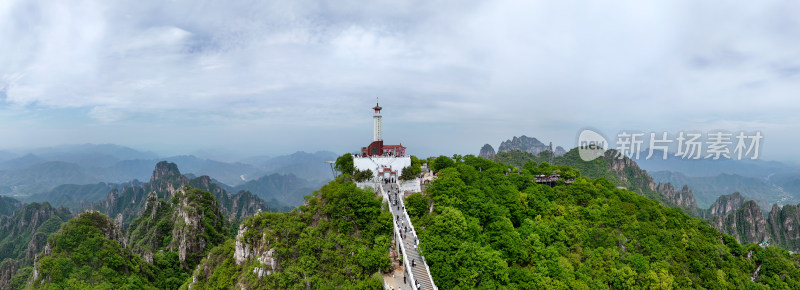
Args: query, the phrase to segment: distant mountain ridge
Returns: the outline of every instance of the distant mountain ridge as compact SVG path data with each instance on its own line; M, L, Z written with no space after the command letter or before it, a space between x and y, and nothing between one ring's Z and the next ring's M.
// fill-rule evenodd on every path
M266 211L270 208L263 200L249 192L243 191L232 195L213 182L209 176L202 176L191 179L181 174L176 165L163 160L156 165L149 182L136 186L127 186L120 190L115 188L110 191L105 199L83 205L84 209L92 209L97 210L112 217L120 216L126 226L135 218L138 217L145 208L147 198L151 193L155 193L157 198L169 199L182 187L186 185L213 193L223 214L230 221L239 220L244 217L254 214L259 211Z
M249 181L243 184L230 188L231 192L247 191L256 193L262 198L266 200L274 199L285 205L295 207L302 204L304 196L309 195L322 184L314 184L304 179L299 178L293 174L282 175L275 173L274 174L266 175L258 179Z
M515 136L511 139L501 142L497 152L507 152L515 150L526 152L536 155L544 151L550 151L549 145L545 144L537 139L532 137L528 137L523 135L519 137ZM557 146L553 148L555 156L565 155L566 151L562 146Z
M679 172L661 171L651 173L655 181L662 182L669 182L675 184L687 184L694 191L698 204L702 207L706 207L714 202L718 197L734 192L738 192L758 202L761 207L767 207L774 203L789 204L800 203L800 199L794 194L789 193L781 187L774 184L764 179L724 173L715 176L699 177L691 177Z
M225 162L184 155L155 159L155 153L138 151L127 147L109 144L83 144L37 149L25 154L6 153L0 164L0 195L12 196L24 202L45 201L74 208L81 208L80 204L86 201L94 202L104 198L110 189L141 184L140 180L148 180L151 176L152 170L160 160L177 163L188 176L210 175L221 187L234 192L250 189L254 193L269 199L274 198L287 206L302 203L302 196L310 193L312 189L334 178L326 161L333 160L338 156L332 152L322 151L311 153L300 151L287 155L272 157L259 156L243 159L237 162ZM276 183L296 184L298 186L261 186L256 184L266 176L272 176L269 182ZM263 192L255 189L262 188ZM277 181L281 178L286 181Z

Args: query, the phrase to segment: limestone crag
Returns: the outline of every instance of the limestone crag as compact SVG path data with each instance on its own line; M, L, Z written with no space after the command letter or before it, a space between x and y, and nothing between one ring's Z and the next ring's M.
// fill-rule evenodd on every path
M12 215L0 217L0 262L0 289L9 289L12 277L17 274L17 271L21 268L33 265L35 257L46 245L48 235L57 230L62 222L70 218L71 214L68 209L62 207L54 208L47 202L27 204L15 210Z
M161 206L153 201L160 199L168 200L184 186L188 185L209 192L215 197L222 212L229 221L241 220L245 217L268 209L267 204L257 196L247 193L230 194L219 186L208 176L202 176L191 179L180 173L176 164L163 161L157 164L154 170L150 182L142 184L133 184L125 187L120 191L116 189L111 190L105 199L97 202L86 205L86 208L98 210L110 216L117 216L121 214L124 227L130 224L134 218L139 217L148 208L148 204L152 206ZM147 211L152 214L159 211L156 209Z
M656 191L663 195L666 199L670 201L679 207L683 208L686 211L696 213L698 207L696 201L692 192L686 184L680 191L676 191L671 183L659 183L656 187Z
M798 211L799 205L785 205L781 207L777 205L773 205L772 209L767 219L767 223L771 240L775 244L794 251L800 251L800 211Z
M737 239L740 243L759 243L765 240L768 236L767 227L767 223L762 211L755 201L748 201L743 204L741 208L724 216L713 216L708 220L711 225L719 230L732 236Z
M538 156L542 151L549 150L549 146L541 142L535 138L523 135L519 137L514 136L512 139L502 142L498 148L498 152L506 152L516 150L531 153Z
M708 211L709 216L718 216L725 215L736 210L740 208L744 202L744 198L739 192L735 192L732 194L719 196L716 201L711 205Z
M227 222L220 210L216 200L210 193L185 186L174 191L172 197L168 202L158 198L153 192L148 196L145 209L141 216L133 221L128 229L125 239L133 251L143 256L147 262L152 262L152 258L155 253L162 250L178 252L180 262L187 268L192 268L211 247L221 243L224 239L223 233L227 230Z
M494 157L496 153L493 147L489 144L485 144L481 149L478 156L486 159L493 160Z
M254 273L258 275L259 278L271 274L278 269L278 265L277 260L274 255L274 249L270 247L270 243L266 238L266 234L262 234L260 239L250 240L251 241L246 240L244 235L248 227L240 226L236 239L235 245L234 258L236 265L242 265L251 260L256 260L261 264L254 269Z

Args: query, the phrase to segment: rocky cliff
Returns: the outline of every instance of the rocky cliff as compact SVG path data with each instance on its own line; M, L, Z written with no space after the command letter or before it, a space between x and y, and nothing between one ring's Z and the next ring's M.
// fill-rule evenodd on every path
M732 194L719 196L715 202L711 205L707 212L707 216L723 216L740 208L743 204L745 199L739 192L735 192Z
M676 191L671 183L659 183L656 187L656 191L663 195L665 198L673 203L677 206L683 208L686 212L696 216L698 215L698 207L693 194L687 185L684 185L680 191Z
M724 216L711 216L708 221L711 225L719 230L732 236L737 239L740 243L759 243L763 241L768 237L766 220L762 211L755 201L748 201L743 204L741 208Z
M767 225L772 243L794 251L800 251L800 211L797 210L800 205L786 205L782 207L777 205L773 205L772 209L767 219Z
M511 139L501 142L497 152L507 152L517 150L519 151L531 153L538 156L541 152L550 150L549 145L543 143L535 138L523 135L519 137L515 136ZM561 146L554 148L555 156L565 155L566 151ZM486 148L486 145L483 146Z
M192 269L211 247L218 245L224 241L224 234L229 231L227 220L222 214L215 198L209 192L185 186L173 191L173 196L167 202L159 198L155 192L151 192L146 199L145 208L141 216L133 221L127 231L125 242L130 245L132 251L141 255L147 261L152 263L154 254L160 251L172 251L178 253L180 261L185 269Z
M361 288L377 289L381 286L379 281L376 287L356 287L357 282L367 279L376 272L388 270L391 264L386 250L390 247L392 214L381 209L381 202L372 191L359 189L355 184L332 181L310 196L305 204L290 212L282 213L263 212L247 218L239 227L236 238L212 249L195 269L188 287L192 289L218 288L233 289L277 289L294 288L317 289L356 289ZM375 262L363 263L355 261L366 257ZM226 273L225 281L220 281L219 273Z
M245 217L252 215L260 211L265 211L269 209L266 203L258 197L248 192L240 192L236 194L230 194L215 183L207 175L191 179L181 174L177 166L173 163L163 161L156 164L151 180L147 183L136 186L126 186L122 190L112 189L105 199L88 205L86 209L94 209L113 217L121 215L124 225L128 224L145 210L146 200L150 195L155 194L155 197L167 200L184 186L188 185L211 193L215 198L222 214L230 221L240 220Z
M480 150L480 151L478 156L486 159L493 160L494 157L496 153L493 147L489 144L485 144Z
M54 208L46 203L32 203L18 209L10 216L0 217L0 262L0 289L11 289L10 284L14 275L17 275L20 269L32 265L36 254L40 252L46 244L48 235L58 230L61 224L70 218L71 214L68 209L62 207Z
M766 240L769 244L782 247L789 250L800 251L800 213L798 209L799 205L786 205L782 207L774 203L766 219L763 212L755 201L750 200L743 203L744 197L737 192L732 194L720 196L717 200L705 213L710 224L721 231L734 237L742 243L760 243Z

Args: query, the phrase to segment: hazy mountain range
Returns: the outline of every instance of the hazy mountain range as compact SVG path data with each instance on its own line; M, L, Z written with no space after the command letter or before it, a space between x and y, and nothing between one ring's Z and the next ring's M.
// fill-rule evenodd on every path
M331 168L325 161L333 160L337 157L336 153L324 151L309 153L300 151L293 154L273 157L255 156L232 162L213 160L190 155L160 156L152 152L140 151L124 146L109 144L85 144L81 145L69 145L20 151L0 151L0 195L11 196L22 201L50 201L54 206L62 205L75 208L83 201L95 201L105 198L110 190L141 184L141 180L149 180L155 165L162 160L178 164L183 172L190 177L206 175L212 177L215 183L230 191L248 190L267 200L274 199L280 201L283 206L295 206L302 203L302 196L310 193L321 184L332 179Z

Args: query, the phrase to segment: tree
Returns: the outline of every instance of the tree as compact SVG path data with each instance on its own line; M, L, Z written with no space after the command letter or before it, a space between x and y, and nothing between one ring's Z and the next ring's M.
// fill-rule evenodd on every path
M335 165L335 169L343 174L347 174L352 176L355 175L355 168L353 160L353 156L349 153L345 153L345 154L337 158Z
M414 193L405 198L405 205L409 215L419 217L425 214L427 210L428 206L428 200L420 193Z
M367 169L365 170L356 170L353 176L354 179L358 182L363 182L368 180L372 178L373 177L373 173L371 170Z
M437 172L443 169L456 166L455 165L455 161L445 156L438 156L434 161L433 169L436 173Z

